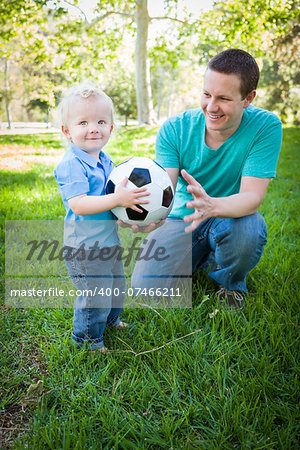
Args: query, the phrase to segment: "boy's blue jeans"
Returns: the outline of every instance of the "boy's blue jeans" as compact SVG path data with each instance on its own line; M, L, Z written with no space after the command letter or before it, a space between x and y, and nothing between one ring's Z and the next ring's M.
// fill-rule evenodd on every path
M111 256L104 261L97 259L89 260L89 252L85 252L84 257L75 257L69 260L65 260L67 267L73 283L79 293L74 304L73 329L72 338L78 348L85 346L90 346L92 350L103 347L103 333L106 326L112 327L117 325L120 321L119 316L123 311L126 287L124 270L122 261L118 256L118 251L114 252L112 247Z
M189 269L193 274L198 268L210 269L208 274L217 284L230 290L242 291L247 294L246 279L247 275L258 263L262 255L264 247L267 241L267 229L265 221L260 214L257 212L251 215L239 218L210 218L205 221L193 232L190 240L186 241L186 234L184 229L189 225L178 219L168 219L164 225L146 237L149 244L154 238L158 246L162 245L166 250L168 257L162 261L149 261L141 260L136 263L132 277L132 287L137 288L152 288L155 282L154 278L158 274L162 277L166 277L164 283L167 288L172 282L172 275L177 275L189 276ZM172 221L171 228L168 224Z

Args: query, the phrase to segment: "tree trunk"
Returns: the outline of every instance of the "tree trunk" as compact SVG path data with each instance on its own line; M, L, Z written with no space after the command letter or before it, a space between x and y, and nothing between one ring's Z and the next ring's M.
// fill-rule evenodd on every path
M10 95L9 76L9 61L5 59L4 62L4 69L5 81L4 98L5 108L8 127L10 129L12 128L10 110Z
M49 120L50 106L47 107L46 119L47 129L49 128Z
M172 110L172 97L173 93L174 79L174 73L172 70L171 77L169 91L167 105L167 117L170 117Z
M136 81L136 92L137 102L138 120L139 124L149 124L154 120L154 116L151 96L150 94L151 90L150 83L150 70L147 52L147 44L148 34L149 18L147 4L147 0L137 0L136 13L136 22L137 30L135 48Z
M163 94L164 76L164 70L162 66L160 66L159 73L159 84L158 91L157 110L157 118L158 122L160 118L160 110L163 98Z

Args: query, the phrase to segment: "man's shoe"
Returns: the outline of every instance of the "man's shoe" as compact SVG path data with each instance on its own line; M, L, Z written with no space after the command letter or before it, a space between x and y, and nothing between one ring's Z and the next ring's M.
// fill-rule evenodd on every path
M129 324L125 322L120 321L118 324L118 325L115 326L116 329L122 329L129 328Z
M229 290L224 287L221 287L219 291L217 291L216 295L220 302L224 303L226 307L227 308L231 310L240 310L244 307L245 303L245 296L246 296L243 292L239 291L235 291Z

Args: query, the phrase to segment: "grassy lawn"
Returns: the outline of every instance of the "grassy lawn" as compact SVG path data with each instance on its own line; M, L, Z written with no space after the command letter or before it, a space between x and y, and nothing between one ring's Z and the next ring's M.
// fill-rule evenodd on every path
M261 262L250 274L248 280L249 294L246 307L241 315L221 311L210 318L216 307L213 284L203 275L195 276L193 282L193 307L188 309L151 310L144 308L127 310L122 317L132 325L128 330L106 332L106 345L114 351L110 355L90 357L86 350L75 351L70 339L72 324L72 309L9 309L4 306L4 280L1 284L2 306L0 310L1 370L0 448L37 449L90 449L107 448L130 449L180 449L204 448L211 449L293 449L297 447L299 415L298 402L299 387L297 365L299 329L298 318L299 287L298 256L299 176L296 164L300 138L299 128L285 128L277 178L270 185L260 210L268 225L268 242ZM1 174L1 217L12 220L49 219L63 219L64 208L53 177L53 161L60 158L62 151L59 135L0 136L0 152L12 149L18 160L26 153L28 157L22 171L12 167ZM131 128L118 130L108 149L114 161L118 162L133 154L154 156L154 142L157 128ZM33 397L26 395L29 385L43 380L43 388ZM4 244L4 219L1 219L1 243ZM4 269L4 245L2 245L1 265ZM30 154L39 158L30 160Z

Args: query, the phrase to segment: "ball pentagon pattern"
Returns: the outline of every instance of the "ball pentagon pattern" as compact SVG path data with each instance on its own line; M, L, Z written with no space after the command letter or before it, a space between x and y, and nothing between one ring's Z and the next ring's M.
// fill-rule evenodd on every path
M111 210L117 218L130 225L136 224L141 226L145 226L152 222L157 222L168 215L172 207L174 196L174 189L170 178L164 168L149 158L143 157L133 157L115 166L106 183L106 194L114 193L126 176L129 179L126 185L126 189L131 189L145 186L150 194L147 198L149 204L137 205L143 211L140 213L129 208L118 207Z

